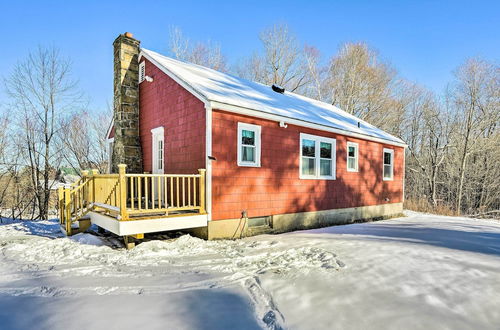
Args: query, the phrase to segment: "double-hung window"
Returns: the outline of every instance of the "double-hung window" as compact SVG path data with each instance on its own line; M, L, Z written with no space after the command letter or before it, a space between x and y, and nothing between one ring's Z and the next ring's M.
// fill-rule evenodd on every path
M384 148L383 151L383 180L393 180L394 164L394 150L392 149L388 149Z
M238 166L260 167L261 153L261 126L243 123L238 123L238 133L237 160Z
M352 172L358 172L358 168L359 150L358 144L353 142L347 142L347 171Z
M300 136L300 179L335 179L335 160L336 140L334 139L317 136L301 133Z

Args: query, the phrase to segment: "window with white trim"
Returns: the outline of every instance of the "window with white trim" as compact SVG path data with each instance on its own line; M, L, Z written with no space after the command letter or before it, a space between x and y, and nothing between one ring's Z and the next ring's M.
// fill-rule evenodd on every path
M144 61L139 64L139 84L145 80L145 61Z
M164 127L160 126L151 130L152 136L152 168L153 174L164 174Z
M335 162L336 140L334 139L318 136L301 133L300 136L300 179L335 179Z
M388 149L384 148L383 151L383 180L393 180L394 164L394 150L392 149Z
M260 167L261 155L261 126L243 123L238 123L237 163L239 166Z
M352 172L358 172L358 168L359 150L358 144L353 142L347 142L347 171Z

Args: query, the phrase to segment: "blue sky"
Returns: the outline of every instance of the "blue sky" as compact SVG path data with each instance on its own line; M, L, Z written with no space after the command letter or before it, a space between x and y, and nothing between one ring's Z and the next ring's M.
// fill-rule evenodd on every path
M92 108L101 109L112 99L112 42L119 33L129 31L142 41L143 47L166 53L170 26L179 26L184 34L194 40L211 40L219 43L231 64L259 49L258 32L274 23L286 22L302 42L316 46L326 58L335 53L341 43L348 41L365 41L375 48L406 78L424 85L440 93L452 77L452 70L468 57L478 56L495 61L500 60L500 1L311 1L175 1L0 1L0 31L2 38L0 69L0 76L6 76L18 60L23 58L38 45L54 45L72 59L74 76L80 80L80 87L90 96ZM0 93L0 104L4 97Z

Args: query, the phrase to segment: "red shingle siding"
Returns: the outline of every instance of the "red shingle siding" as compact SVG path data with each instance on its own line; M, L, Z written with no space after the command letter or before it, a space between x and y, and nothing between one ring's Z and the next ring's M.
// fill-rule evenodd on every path
M214 110L212 117L213 156L218 159L212 162L212 220L239 218L243 210L247 210L250 217L309 211L313 211L401 202L403 185L404 148L348 137L342 135L290 125L286 128L280 128L277 122L259 119L221 111ZM336 139L336 180L309 180L299 179L300 133L312 134ZM262 129L261 168L241 167L237 166L237 126L238 122L260 125ZM346 167L346 146L348 140L359 144L359 172L347 172ZM383 148L394 149L394 179L390 181L382 181Z
M206 111L202 102L144 58L146 62L146 75L154 79L152 83L145 81L140 84L140 129L143 157L144 171L152 172L152 140L151 129L163 126L165 131L165 173L197 173L198 168L205 168Z
M107 139L111 139L114 138L115 133L115 129L114 124L109 131L109 133L107 137Z

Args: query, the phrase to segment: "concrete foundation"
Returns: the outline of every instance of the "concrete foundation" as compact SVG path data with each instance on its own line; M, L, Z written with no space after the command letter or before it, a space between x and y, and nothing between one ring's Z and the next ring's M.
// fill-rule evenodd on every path
M279 233L297 230L317 228L336 225L348 224L360 221L364 221L376 219L381 219L402 214L403 208L403 203L391 203L389 204L377 205L309 212L273 215L269 226L255 227L248 227L247 219L239 219L219 220L209 221L207 227L191 229L189 232L193 235L202 238L211 240L216 239L233 239L267 233Z

